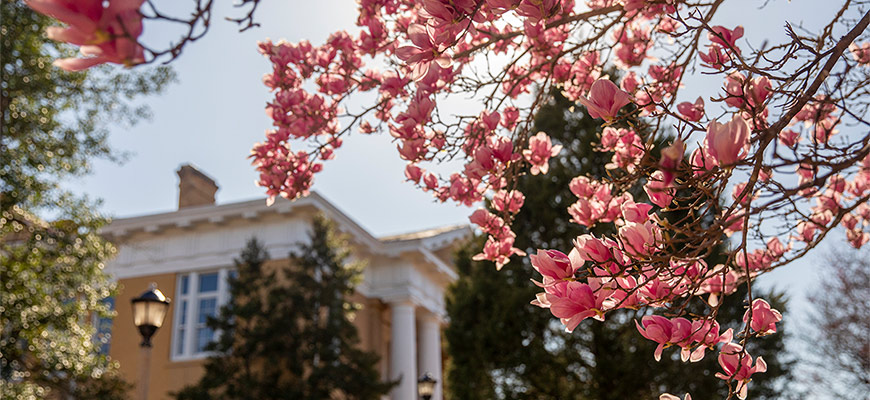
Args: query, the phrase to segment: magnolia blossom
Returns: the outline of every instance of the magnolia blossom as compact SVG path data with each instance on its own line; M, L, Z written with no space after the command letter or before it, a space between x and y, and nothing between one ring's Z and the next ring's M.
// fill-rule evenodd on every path
M708 39L712 41L712 42L721 46L734 49L739 55L740 51L736 44L736 40L742 37L744 33L744 29L742 26L738 26L732 30L726 28L722 26L714 26L711 28L712 32L708 33Z
M729 122L723 124L713 120L708 126L706 140L707 152L716 163L720 166L730 166L743 159L746 155L748 144L750 130L749 126L745 120L737 114L734 114Z
M108 63L122 64L128 67L145 62L143 47L135 41L142 33L142 16L138 10L145 0L85 0L81 1L65 0L28 0L27 5L37 12L51 16L67 24L67 28L51 27L47 29L46 34L51 39L81 46L80 51L84 58L67 58L54 61L54 65L66 70L76 71L86 69L99 64Z
M864 42L860 44L854 42L849 45L849 49L855 61L857 61L859 65L863 65L865 66L870 65L870 42Z
M609 80L604 78L600 78L593 83L588 98L578 98L577 100L586 107L590 116L594 118L601 118L607 121L612 121L620 109L631 102L629 94L620 89L614 83Z
M696 122L700 120L704 115L704 102L702 97L698 97L694 103L687 102L683 102L677 105L677 109L683 117L690 121Z
M669 206L673 199L674 189L668 187L665 183L665 177L663 172L659 170L653 173L650 177L646 185L644 185L644 190L649 197L651 202L656 205L663 208Z
M663 181L662 182L664 186L670 186L673 184L675 176L675 172L682 161L686 146L679 138L669 146L662 150L659 165L661 169Z
M546 174L549 168L548 163L549 159L557 155L562 149L562 145L553 145L549 137L543 132L539 132L529 139L529 148L523 151L523 155L527 161L531 164L531 171L532 175L536 175L540 173Z
M543 276L545 284L563 280L567 278L572 278L576 270L582 266L582 260L572 261L568 256L557 250L538 250L537 254L533 254L529 256L533 268Z
M566 332L572 332L579 324L583 320L590 317L600 320L604 320L604 298L600 290L597 294L589 284L574 281L570 281L555 285L559 290L547 294L547 298L550 304L550 311L556 317L561 319L566 328Z
M724 380L734 380L737 384L736 393L741 400L746 398L748 389L747 385L751 380L751 376L756 373L761 373L767 370L766 362L759 356L755 361L753 366L753 358L739 345L735 343L727 343L721 348L718 360L724 372L717 372L715 376Z
M433 28L417 24L412 24L408 29L408 36L412 44L401 46L396 49L396 56L406 62L411 69L411 73L410 78L415 81L423 79L427 74L429 70L431 62L435 62L442 67L446 68L450 66L452 61L449 55L443 53L443 49L434 43L435 41Z
M694 350L684 347L681 356L682 361L696 362L702 360L705 356L706 349L712 349L717 345L721 343L730 343L733 338L733 330L730 328L720 334L720 326L718 322L706 319L702 320L695 320L692 324L692 329L693 335L692 340L697 346Z
M500 190L493 195L492 204L496 210L506 212L513 214L518 213L524 203L525 197L521 192L514 190L508 191L504 190Z
M659 343L654 353L654 357L656 361L660 361L663 349L672 345L683 343L687 341L691 342L692 334L692 323L688 320L684 318L675 318L672 320L656 315L642 317L642 324L635 321L636 326L639 332L646 338L652 341Z
M640 258L651 254L661 240L661 234L657 225L649 220L641 223L628 222L619 229L619 236L626 251L633 256Z
M763 299L755 299L752 304L751 310L747 310L743 318L744 323L749 323L752 329L762 335L771 334L776 332L776 323L782 320L782 316L780 312L771 308L769 304Z
M602 263L614 260L614 256L612 248L616 245L614 243L602 240L588 234L578 236L573 242L574 248L581 259L595 262Z

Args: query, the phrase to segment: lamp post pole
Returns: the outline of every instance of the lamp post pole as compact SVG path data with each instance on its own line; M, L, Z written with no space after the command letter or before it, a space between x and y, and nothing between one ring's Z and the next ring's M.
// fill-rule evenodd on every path
M170 304L170 299L166 298L161 291L157 289L157 285L152 283L149 290L131 301L132 305L134 323L138 329L143 339L140 345L140 353L141 357L139 387L140 400L148 400L148 389L150 377L151 351L152 346L151 342L151 338L162 325Z
M139 392L141 400L148 400L148 393L150 376L151 354L151 346L140 345L140 356L141 360L140 365Z

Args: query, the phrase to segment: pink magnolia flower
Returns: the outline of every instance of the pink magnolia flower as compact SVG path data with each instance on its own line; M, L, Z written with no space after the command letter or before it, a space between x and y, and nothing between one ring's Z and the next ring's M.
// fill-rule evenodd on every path
M631 102L629 94L622 90L609 80L605 78L600 78L593 83L588 98L579 97L578 101L586 107L589 114L592 118L601 118L607 121L612 121L620 109Z
M495 264L498 271L511 260L508 259L513 255L524 256L526 253L513 246L515 240L514 236L509 236L498 240L491 236L490 236L485 244L482 252L472 257L473 260L478 261L484 260L493 261Z
M405 173L406 179L411 181L415 183L419 183L423 173L423 171L420 167L412 163L406 165Z
M751 80L748 84L748 89L746 95L749 104L754 107L758 107L764 104L764 103L770 95L771 85L768 78L763 76Z
M573 242L574 247L577 251L580 258L584 260L600 263L603 263L614 260L614 256L612 252L613 245L607 242L597 238L589 234L579 235Z
M505 190L496 191L492 201L495 208L497 210L513 214L518 212L521 208L524 202L525 196L520 192L516 190L507 191Z
M548 293L547 297L550 304L550 311L555 317L560 318L565 326L567 332L572 332L579 324L583 320L589 317L604 321L603 304L604 300L603 296L596 296L591 286L581 282L573 281L569 281L565 287L565 292L563 296Z
M546 174L549 168L548 163L549 159L556 156L562 149L562 145L553 145L549 137L543 132L539 132L529 139L529 148L523 151L524 158L531 164L531 171L532 175L536 175L540 173Z
M870 232L865 232L859 229L847 229L846 232L846 237L849 242L854 248L859 249L864 245L870 242Z
M491 235L496 235L505 227L505 223L503 219L490 212L483 208L479 208L472 213L469 217L469 221L474 224L480 226L483 231Z
M449 67L452 63L451 59L440 46L435 44L433 28L430 26L425 26L418 24L412 24L408 29L407 33L412 44L398 47L395 51L397 57L398 57L407 63L411 70L410 78L415 81L419 81L426 76L429 70L431 62L435 62L443 68Z
M710 152L703 150L708 147L705 140L704 144L693 152L690 158L694 176L705 174L705 172L709 171L716 166L716 161L708 154Z
M708 274L708 278L703 281L699 289L698 293L710 293L710 297L708 303L712 306L716 306L720 295L725 295L730 294L737 290L739 279L739 275L734 270L730 269L723 273L725 267L721 264L717 264Z
M702 97L698 97L694 103L687 102L683 102L677 105L677 109L683 117L690 121L696 122L700 120L704 115L704 102Z
M750 317L750 309L745 313L743 319L744 323L749 323L752 329L762 335L771 334L776 332L776 323L782 320L782 316L780 312L771 308L769 304L763 299L755 299L752 304Z
M732 30L730 30L722 26L713 26L708 34L708 39L714 43L724 47L730 47L738 53L740 53L740 51L736 44L736 40L742 37L744 33L744 29L742 26L738 26Z
M730 343L733 338L733 330L730 328L720 335L720 325L716 320L704 319L706 320L697 320L692 322L692 342L697 343L697 347L689 354L689 349L684 347L681 356L682 361L696 362L702 360L705 356L706 349L712 349L720 343Z
M729 62L731 58L727 52L721 46L713 44L714 45L709 46L707 53L699 52L699 56L703 64L708 67L717 70L721 70L725 67L725 63Z
M775 259L778 259L784 255L791 247L785 247L779 239L780 238L773 236L766 244L766 250L768 255Z
M556 14L561 9L561 2L557 0L542 0L530 1L521 1L516 10L517 14L527 18L531 23L535 24L540 21L548 18Z
M746 95L744 89L744 87L747 82L747 78L740 72L734 72L726 76L724 89L726 94L725 103L731 107L742 108L745 104L745 99Z
M796 146L800 139L800 133L796 131L789 129L784 129L779 133L778 138L780 143L788 147L793 148Z
M510 106L503 110L501 123L504 128L511 130L516 126L516 123L519 117L519 111L516 107Z
M622 217L626 222L643 223L650 220L650 213L653 207L651 204L643 203L636 203L630 199L623 203L621 210Z
M568 212L572 219L571 221L580 225L590 227L594 225L602 219L606 212L605 205L600 202L593 199L584 198L580 198L568 208Z
M678 396L672 394L666 393L664 393L660 395L659 400L692 400L692 398L690 394L686 393L684 398L682 399Z
M760 355L755 361L753 366L753 358L740 345L733 343L727 343L721 348L718 360L724 372L717 372L715 376L724 380L733 380L737 382L736 392L739 398L746 399L748 389L747 385L751 380L751 376L756 373L764 373L767 369L766 363Z
M663 208L667 207L672 202L674 189L668 187L664 181L664 174L660 171L655 171L650 177L646 185L644 185L644 190L649 197L651 202L656 205Z
M656 225L650 221L646 221L642 223L629 222L619 228L619 234L620 240L623 245L626 252L634 256L646 256L651 254L660 240L661 233Z
M673 184L675 177L675 173L680 164L683 159L683 155L686 147L682 140L678 138L672 144L661 151L661 158L659 164L663 179L663 185L669 187Z
M659 344L654 352L654 357L656 361L660 361L663 349L672 345L677 345L681 343L688 345L687 340L691 341L692 333L692 323L684 318L674 318L673 321L661 316L654 315L643 317L640 324L635 320L636 327L643 337Z
M431 172L426 172L423 176L423 182L425 185L425 190L434 190L438 188L438 178Z
M115 63L130 66L145 62L144 49L135 41L142 33L142 15L138 12L144 0L114 0L107 2L96 0L75 1L69 0L30 0L26 3L35 11L51 16L69 25L65 28L51 27L46 30L48 38L81 46L80 51L86 58L69 58L56 60L53 64L65 70L78 71L103 63Z
M593 181L589 178L585 176L578 176L573 178L569 184L569 188L573 194L579 198L591 197L593 193L595 193L600 183L596 181Z
M716 121L712 121L708 126L706 138L707 151L719 166L723 167L732 165L744 158L747 152L750 130L749 126L745 120L737 114L734 114L729 122L722 124Z
M857 61L859 65L870 65L870 42L866 42L859 44L854 42L849 45L849 49L854 59Z
M576 270L583 266L581 259L579 264L571 262L570 257L557 250L542 250L539 249L536 254L529 255L533 268L537 271L544 277L544 283L555 281L560 281L566 278L572 278Z
M660 277L650 278L640 288L639 293L646 303L655 307L661 307L665 305L674 298L685 293L687 285L683 284L677 279L672 280L659 276Z

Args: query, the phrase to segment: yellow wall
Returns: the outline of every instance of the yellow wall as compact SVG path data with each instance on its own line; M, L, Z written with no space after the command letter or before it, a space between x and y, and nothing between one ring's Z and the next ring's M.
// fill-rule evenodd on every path
M136 386L130 397L138 400L138 384L141 374L140 366L143 362L141 349L139 345L142 339L132 321L131 299L146 291L153 281L158 287L170 299L175 293L176 273L144 277L119 280L119 292L115 302L117 314L112 325L110 356L120 363L120 370L124 378ZM172 325L175 304L171 304L165 319L163 327L158 330L152 340L149 387L149 400L168 399L169 391L177 391L185 385L198 380L201 374L201 361L170 362L170 348Z
M113 322L110 351L111 358L119 362L121 374L129 382L137 385L141 375L140 366L143 362L139 345L141 338L132 321L131 299L146 291L152 282L157 283L159 289L168 297L172 298L176 292L176 273L119 280L119 293L115 300L117 314ZM173 316L176 304L170 306L163 325L152 339L153 345L150 366L149 393L148 400L159 400L170 399L169 394L198 381L203 373L203 359L190 361L172 362L170 356L170 348ZM381 356L380 368L382 375L386 376L387 371L389 323L386 308L381 302L357 295L351 300L360 304L364 307L355 315L354 322L358 330L362 348L367 351L374 351ZM138 399L138 385L130 394L131 399ZM273 260L268 263L274 265L281 260Z

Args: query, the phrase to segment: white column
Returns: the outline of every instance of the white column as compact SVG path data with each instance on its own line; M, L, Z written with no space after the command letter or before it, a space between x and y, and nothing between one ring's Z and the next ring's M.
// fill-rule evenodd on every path
M418 375L429 372L437 381L432 400L441 400L443 396L442 393L442 383L444 379L442 374L441 333L440 321L438 317L428 313L420 318L419 366Z
M415 311L413 302L408 301L391 302L391 337L390 360L390 380L396 380L401 379L400 383L391 391L391 400L413 400L417 398L416 387L417 382L416 355Z

